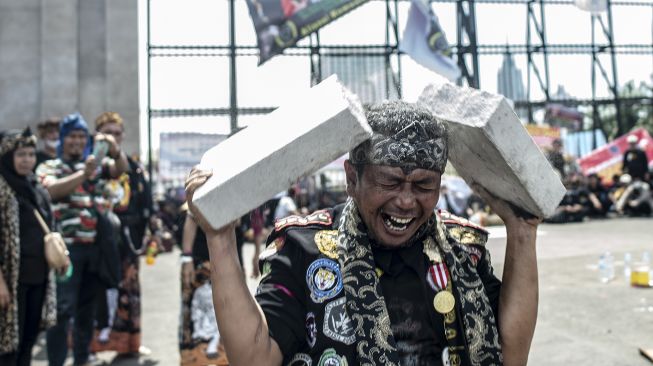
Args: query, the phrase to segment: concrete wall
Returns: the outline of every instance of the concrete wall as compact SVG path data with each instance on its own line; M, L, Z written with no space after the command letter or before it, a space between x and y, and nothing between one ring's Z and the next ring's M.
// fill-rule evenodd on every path
M138 153L139 141L138 62L138 23L137 1L131 0L0 0L0 129L34 126L43 119L52 116L62 116L78 110L93 127L96 116L107 110L116 111L122 115L126 123L124 147L127 153Z

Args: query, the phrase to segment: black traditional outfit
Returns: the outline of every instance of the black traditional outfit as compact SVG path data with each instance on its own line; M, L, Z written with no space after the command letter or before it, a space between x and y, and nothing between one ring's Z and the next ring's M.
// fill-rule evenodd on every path
M56 289L53 274L49 269L45 259L43 234L36 218L34 212L35 208L52 228L52 215L47 191L38 183L33 175L23 177L17 173L14 166L14 154L17 148L23 146L35 146L35 139L27 129L23 133L12 132L0 135L0 269L11 296L11 305L0 310L0 364L10 364L29 365L31 358L31 351L40 330L56 323Z

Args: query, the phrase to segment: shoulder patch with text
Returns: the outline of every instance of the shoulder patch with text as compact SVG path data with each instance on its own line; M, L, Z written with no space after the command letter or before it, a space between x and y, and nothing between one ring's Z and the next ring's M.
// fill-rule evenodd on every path
M329 212L325 210L321 210L313 213L304 217L296 215L291 216L279 219L275 223L275 231L280 231L288 227L297 226L320 225L327 226L331 226L333 222L333 218Z

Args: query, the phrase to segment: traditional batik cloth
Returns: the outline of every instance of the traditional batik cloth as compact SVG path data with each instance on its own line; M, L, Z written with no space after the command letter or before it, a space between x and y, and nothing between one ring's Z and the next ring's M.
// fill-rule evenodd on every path
M179 334L179 344L181 356L181 366L228 365L228 361L222 345L219 341L220 337L215 317L210 280L210 261L203 261L196 264L194 281L189 286L185 286L182 280L182 295L181 314Z
M98 312L109 319L99 319L99 324L103 325L102 329L97 329L91 344L91 352L96 352L113 350L121 354L138 353L141 343L141 296L139 276L139 257L133 254L123 256L122 267L123 277L117 289L106 289L106 297L100 296L100 301L106 302L107 312Z
M125 231L125 223L121 222L121 232L116 234L120 239L118 244L122 271L122 278L117 289L106 289L106 296L99 296L98 326L91 344L91 351L96 352L113 350L121 354L137 354L141 345L141 296L139 274L139 253L136 249L133 236L129 230ZM129 206L134 193L129 185L131 173L124 173L117 179L102 181L104 204L106 210L112 210L118 213L124 212ZM141 236L137 245L140 247Z
M263 277L256 298L263 310L272 336L278 344L284 356L284 364L299 365L442 365L443 356L451 365L500 365L502 361L496 324L500 283L493 274L488 253L483 247L488 235L482 230L443 214L434 215L404 248L392 250L381 249L367 237L353 201L348 201L347 205L315 213L304 218L292 217L278 221L267 248L261 256L260 266ZM430 250L439 250L442 268L446 267L456 304L452 313L440 314L433 309L433 299L439 290L429 282L430 258L426 253Z

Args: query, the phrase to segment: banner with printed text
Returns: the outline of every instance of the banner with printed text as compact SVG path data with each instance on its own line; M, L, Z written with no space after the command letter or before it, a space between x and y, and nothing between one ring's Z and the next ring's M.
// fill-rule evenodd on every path
M160 134L159 167L159 174L157 183L166 188L179 186L183 187L185 179L192 168L200 162L201 158L205 152L227 138L227 135L217 134L210 134L186 132L168 132Z
M276 55L282 53L284 49L294 45L298 41L368 1L369 0L247 0L250 15L253 21L257 37L258 48L260 52L259 65Z

